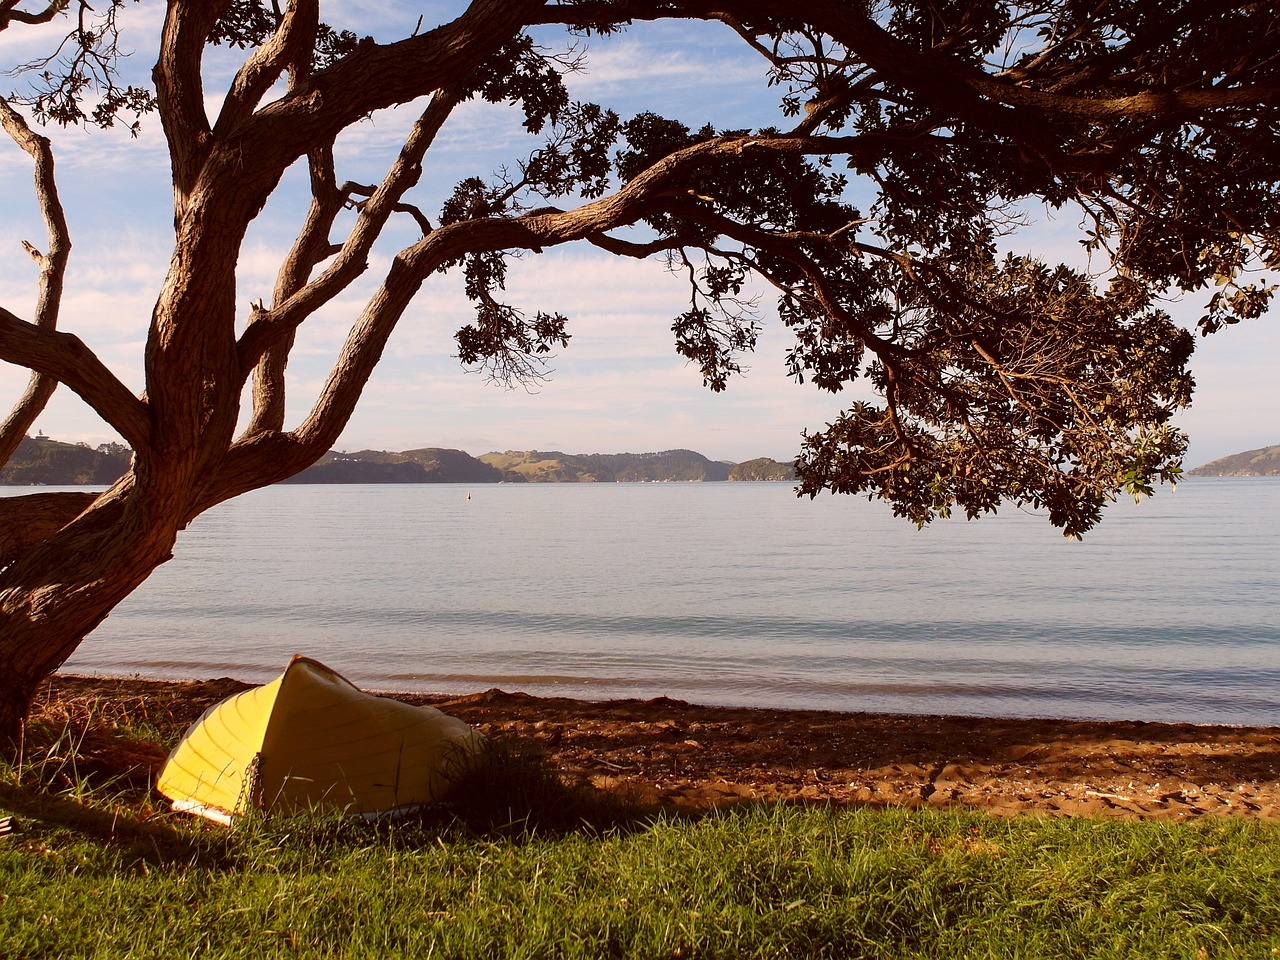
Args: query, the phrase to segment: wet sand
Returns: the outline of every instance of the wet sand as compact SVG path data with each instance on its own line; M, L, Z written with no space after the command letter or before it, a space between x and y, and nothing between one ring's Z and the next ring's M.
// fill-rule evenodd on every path
M746 800L943 807L961 804L1004 816L1020 814L1189 819L1208 815L1280 821L1280 727L1235 727L1161 723L927 716L711 707L667 699L591 702L493 690L464 697L394 693L397 699L434 705L486 732L536 743L566 776L626 794L643 803L696 811ZM108 734L113 721L145 719L162 729L182 729L215 702L249 686L229 678L191 682L56 675L46 683L36 707L47 715L94 720L81 748L89 762L116 773L132 767L136 776L152 776L166 755L160 746L124 744Z

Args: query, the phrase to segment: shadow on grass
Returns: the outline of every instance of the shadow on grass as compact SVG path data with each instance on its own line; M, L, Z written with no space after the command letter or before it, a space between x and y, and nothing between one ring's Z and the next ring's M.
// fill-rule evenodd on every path
M38 722L27 723L20 759L12 764L0 764L0 809L16 817L16 831L10 840L37 846L85 840L114 850L128 861L156 864L192 861L197 858L211 865L230 861L223 836L157 816L156 799L151 787L157 757L165 754L153 745L117 735L99 725Z
M197 831L163 822L139 819L134 811L104 806L96 792L84 799L45 792L40 786L15 785L6 777L0 784L0 807L16 816L17 830L9 842L48 844L60 835L70 840L80 839L115 849L126 862L143 862L154 865L198 862L211 867L230 866L236 858L223 838L209 831Z
M608 788L596 787L584 774L570 778L540 742L514 734L491 736L488 763L457 778L445 802L414 815L415 819L436 824L447 818L475 833L489 836L518 837L524 834L560 836L571 833L595 834L643 829L660 819L693 822L748 810L781 807L829 808L831 799L796 796L773 798L729 796L719 803L695 805L653 799L653 790L642 794L643 786L630 793L627 784L616 782ZM847 808L889 809L903 807L901 800L844 801Z
M535 742L513 738L490 738L484 761L458 773L445 800L402 816L370 819L318 812L289 816L255 814L241 818L229 829L167 811L168 801L154 791L154 779L165 753L159 748L99 726L37 724L30 725L21 764L0 766L0 813L17 815L17 842L58 845L82 840L114 850L124 861L154 864L199 864L212 869L235 868L262 840L273 844L288 835L292 846L335 850L376 836L401 848L438 843L442 837L513 842L578 833L595 836L613 832L643 829L663 814L620 793L600 790L584 779L567 778Z
M513 737L490 737L484 761L457 776L445 800L399 820L434 829L446 827L480 836L513 840L580 833L592 835L643 828L660 816L669 816L620 792L600 790L584 779L567 778L536 743Z

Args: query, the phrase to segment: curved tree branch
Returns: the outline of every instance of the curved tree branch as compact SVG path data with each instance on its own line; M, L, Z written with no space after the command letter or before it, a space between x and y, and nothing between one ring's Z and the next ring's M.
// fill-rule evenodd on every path
M1031 79L1024 74L994 76L940 48L929 50L912 46L888 31L870 15L838 0L813 0L805 5L803 21L845 46L887 81L914 92L924 101L949 107L954 116L980 120L987 128L1019 140L1031 132L1043 130L1047 119L1054 116L1096 121L1145 116L1183 118L1207 111L1243 106L1280 105L1280 86L1261 84L1226 86L1204 76L1195 86L1148 88L1132 94L1083 96L1037 88L1024 81ZM676 11L635 0L579 0L545 7L538 22L576 24L662 19L681 15L720 20L743 36L743 22L777 25L784 18L770 0L681 0Z
M382 284L363 310L310 414L294 433L275 439L245 437L234 457L236 465L227 467L228 476L247 475L254 469L244 465L252 450L262 469L288 477L287 464L321 455L340 435L398 320L428 274L472 251L518 249L536 251L583 239L635 255L643 249L607 237L607 231L633 224L674 197L684 196L683 180L693 171L753 151L820 155L869 151L881 138L873 134L847 137L749 137L734 135L699 143L662 158L613 195L587 203L569 212L544 208L519 217L469 220L440 227L399 254ZM351 264L335 262L323 276L273 311L264 312L240 339L242 365L283 329L291 329L315 309L309 298L333 295ZM392 201L394 173L383 183L388 207ZM221 479L212 483L210 496L224 500Z
M311 412L293 433L275 438L246 436L234 448L222 475L209 486L212 503L225 498L226 484L260 470L289 476L288 464L309 462L329 448L341 433L394 328L424 280L440 266L473 251L509 249L539 250L586 238L607 244L606 231L635 223L679 187L680 179L695 168L756 147L822 154L832 152L826 138L774 140L733 136L694 145L664 158L612 196L593 201L569 212L540 210L515 218L487 218L444 225L400 253L357 321ZM273 324L295 324L311 313L295 302L286 302L273 319ZM241 339L242 358L248 358L257 343L248 330ZM327 278L323 276L301 293L313 293ZM383 188L394 180L390 174ZM267 325L259 319L258 330Z
M72 492L46 493L0 498L0 570L31 549L51 537L85 510L100 496L98 492Z
M616 238L604 233L586 235L587 242L611 254L639 259L645 259L656 254L674 251L683 245L676 239L659 239L644 243L639 243Z
M175 195L175 223L180 223L185 215L191 191L207 157L212 138L208 117L205 111L203 83L201 71L206 36L232 0L173 0L169 4L161 38L160 57L153 75L158 99L160 116L169 146Z
M344 205L344 197L334 184L332 144L312 152L308 158L312 188L312 200L305 220L299 234L278 273L273 299L274 304L285 301L305 285L313 268L334 252L328 236L334 221ZM283 429L285 414L285 372L294 338L292 329L264 350L253 371L253 412L246 434ZM251 330L263 323L269 312L255 305L246 328Z
M419 181L423 158L458 101L461 92L438 90L409 133L399 155L378 187L365 194L370 198L360 204L358 220L332 262L315 281L306 282L312 268L331 252L327 233L348 195L346 191L358 192L355 186L346 184L340 189L333 186L331 149L320 167L313 166L313 203L306 226L295 245L278 282L272 309L259 311L242 334L238 346L242 374L246 376L272 344L292 335L297 326L359 277L367 268L367 256L390 216L401 208L403 195ZM303 255L303 244L309 252Z
M59 14L65 10L66 4L61 0L53 0L43 10L39 10L33 13L17 9L17 4L21 0L5 0L0 5L0 31L4 31L11 23L20 23L28 25L37 25L50 22Z
M279 269L272 303L280 303L306 284L314 267L335 251L328 238L333 224L344 203L344 198L335 185L333 145L332 140L308 153L312 198L307 215L289 254ZM253 407L248 433L283 429L286 409L286 387L285 372L295 336L291 332L266 351L256 365L253 375ZM311 76L311 52L318 27L318 8L315 9L316 23L308 24L306 45L294 49L288 63L290 89L294 89ZM250 324L260 321L262 310L257 306L251 315ZM285 30L283 24L277 32L278 38Z
M35 194L44 219L49 249L43 255L27 244L27 248L39 266L40 273L34 326L50 331L56 328L61 303L64 280L71 247L69 230L57 190L52 150L48 138L35 134L4 98L0 97L0 123L19 146L31 156L34 162ZM7 418L0 425L0 465L7 462L54 392L58 380L34 371L26 389Z
M114 428L136 452L144 453L150 449L151 426L148 406L128 389L79 338L72 334L43 330L0 307L0 360L16 364L50 377L68 386Z
M287 7L273 36L264 44L256 49L236 73L215 126L216 132L232 128L250 115L263 97L287 68L291 74L291 86L297 86L310 74L309 67L319 23L319 0L293 0Z

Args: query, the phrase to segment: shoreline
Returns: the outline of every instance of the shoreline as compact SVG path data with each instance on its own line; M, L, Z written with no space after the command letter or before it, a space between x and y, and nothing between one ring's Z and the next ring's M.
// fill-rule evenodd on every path
M970 704L954 684L942 683L935 687L905 681L898 685L871 685L848 690L834 698L825 688L812 691L810 696L789 686L781 696L765 686L752 687L740 696L724 691L742 690L737 682L718 687L713 683L664 683L662 678L622 678L532 675L446 674L424 676L365 673L357 667L339 672L361 690L389 697L426 697L450 700L489 690L517 692L541 699L565 699L588 703L673 699L702 708L793 711L913 717L942 716L980 721L993 720L1101 723L1143 723L1214 728L1280 729L1280 724L1267 723L1274 710L1231 711L1211 707L1192 711L1193 716L1175 709L1160 715L1159 707L1145 700L1135 707L1153 705L1157 715L1140 717L1106 710L1071 712L1036 711L1036 704L986 703ZM145 672L145 667L130 671L65 664L59 675L109 683L136 680L161 683L188 683L214 677L256 686L278 677L281 666L270 668L214 663L201 675L191 668ZM1208 720L1193 715L1210 713Z
M610 681L593 678L591 682L562 684L541 678L470 676L471 684L447 676L442 689L427 689L428 684L416 685L409 680L386 686L377 685L387 681L354 679L343 672L343 677L363 691L379 696L425 703L452 702L494 692L543 701L569 701L590 706L623 703L672 702L696 709L908 718L943 718L960 721L998 722L1110 724L1262 731L1280 731L1280 725L1230 720L1199 721L1182 719L1024 713L1008 713L956 710L896 709L873 706L863 709L824 705L805 706L788 703L746 703L708 699L687 699L682 691L648 694L635 691L635 680ZM73 682L108 685L137 683L164 685L202 684L227 682L244 688L268 683L279 675L279 669L261 671L263 679L248 680L226 674L203 678L177 673L168 676L141 673L83 672L74 668L53 675ZM600 692L585 690L588 686L597 686Z
M372 691L408 702L435 706L488 734L532 743L567 777L659 807L697 812L744 801L829 803L843 805L970 806L1003 816L1022 814L1176 819L1219 815L1280 822L1280 727L1175 723L839 712L826 710L703 706L669 698L594 701L494 690L463 695ZM55 674L41 688L35 710L108 725L113 717L144 718L176 737L210 705L253 685L229 678L193 681ZM152 775L166 755L167 743L116 761L116 773L125 759ZM98 737L85 741L92 753Z

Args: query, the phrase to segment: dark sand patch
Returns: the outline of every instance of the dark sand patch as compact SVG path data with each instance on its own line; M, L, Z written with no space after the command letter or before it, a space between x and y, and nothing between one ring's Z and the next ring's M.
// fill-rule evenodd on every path
M1182 724L892 715L698 706L670 699L593 702L493 691L460 697L395 693L397 699L435 705L486 732L536 742L561 771L603 789L623 791L642 802L694 811L749 800L920 806L968 805L1005 816L1029 811L1050 815L1186 818L1216 815L1280 821L1280 728L1205 726ZM153 774L165 757L162 748L117 741L108 734L112 720L145 718L161 729L182 729L216 701L248 686L232 679L186 682L57 675L45 685L36 708L72 718L96 719L80 748L88 761L115 773L134 766L138 780Z

